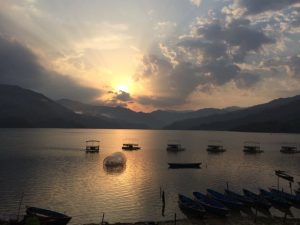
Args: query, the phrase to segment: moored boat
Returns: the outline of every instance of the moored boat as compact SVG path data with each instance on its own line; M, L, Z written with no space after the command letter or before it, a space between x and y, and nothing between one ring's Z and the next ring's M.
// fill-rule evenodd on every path
M133 151L134 150L140 150L141 148L138 144L134 143L124 143L122 147L123 150Z
M35 207L27 207L26 212L27 215L30 216L34 216L38 218L41 224L52 225L66 225L71 219L72 218L64 214L53 211L46 209L39 208Z
M219 216L224 216L228 215L229 211L229 209L221 203L205 195L200 192L193 192L193 194L196 200L204 207L206 211Z
M181 144L177 144L173 143L174 144L167 144L167 149L166 147L167 151L171 152L175 152L184 151L185 149Z
M250 198L246 196L242 195L230 190L226 189L225 192L226 195L230 196L230 197L235 199L243 203L244 203L245 206L249 206L250 207L254 205L254 201Z
M211 189L207 189L208 195L218 201L219 201L228 207L234 209L242 209L244 206L245 205L241 202L227 195L225 195L219 192L215 191Z
M174 169L180 169L189 168L193 168L200 169L201 163L168 163L169 167L169 168Z
M222 146L224 145L216 145L211 144L207 145L207 151L211 153L219 153L224 152L227 150Z
M254 207L268 209L271 207L271 203L261 196L257 194L246 189L243 189L243 191L244 195L250 198L254 201Z
M179 206L181 209L189 211L189 212L201 217L205 214L205 210L201 204L200 203L181 194L178 194L178 202Z
M100 141L96 140L87 140L86 143L86 147L85 151L88 153L98 153L100 149L99 145Z
M263 189L259 189L262 196L270 202L276 206L278 206L284 208L289 208L291 205L291 203L285 199L277 195L276 195L272 192L267 191Z
M293 143L291 145L291 143L289 144L283 144L281 147L280 151L281 153L290 154L300 153L300 150L297 149L297 144Z
M246 153L254 153L252 154L258 153L262 153L263 151L262 149L261 151L260 144L259 142L245 142L244 145L244 149L242 150Z
M275 195L279 197L283 198L292 203L299 205L300 203L300 197L299 195L295 195L282 191L278 190L274 188L269 188L270 191Z

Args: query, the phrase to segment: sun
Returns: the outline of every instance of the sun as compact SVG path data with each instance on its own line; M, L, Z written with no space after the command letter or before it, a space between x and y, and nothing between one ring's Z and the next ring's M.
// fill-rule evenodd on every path
M128 94L129 90L129 86L126 84L118 84L116 87L117 91L120 91L127 92Z

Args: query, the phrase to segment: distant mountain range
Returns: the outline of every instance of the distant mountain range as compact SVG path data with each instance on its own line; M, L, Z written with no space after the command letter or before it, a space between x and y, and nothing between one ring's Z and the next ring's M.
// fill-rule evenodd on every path
M35 128L39 127L60 128L106 128L149 129L172 129L195 130L216 130L239 131L262 132L289 132L300 133L300 96L277 99L268 103L246 108L231 107L223 109L209 108L201 109L194 111L167 111L159 110L148 113L140 112L136 112L126 108L91 105L67 99L63 99L58 101L54 101L39 93L16 86L6 85L0 85L0 127L16 128L21 127L31 127Z
M206 117L190 119L179 121L165 127L165 129L195 130L213 130L259 132L267 132L298 133L300 132L300 95L292 97L276 99L268 103L263 104L220 115L211 115Z
M97 106L93 105L85 104L79 102L66 99L63 99L56 102L79 114L96 117L105 117L111 119L117 119L129 123L133 124L135 123L142 124L146 127L153 129L160 129L176 121L186 119L203 117L211 115L222 114L233 111L240 109L237 107L231 107L223 109L209 108L202 109L195 111L167 111L159 110L148 113L140 112L136 112L126 108L120 107Z

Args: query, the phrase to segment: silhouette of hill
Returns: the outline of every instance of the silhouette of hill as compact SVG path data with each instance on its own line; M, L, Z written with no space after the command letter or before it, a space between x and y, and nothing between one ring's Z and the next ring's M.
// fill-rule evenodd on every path
M173 123L165 127L165 129L180 129L203 130L220 130L237 131L260 132L293 132L297 133L300 132L300 95L294 97L277 99L268 103L262 104L232 112L230 112L220 115L213 115L205 117L184 120Z
M140 112L136 112L132 110L125 108L121 107L95 106L97 105L84 104L80 102L67 99L62 99L56 102L75 112L84 115L92 116L97 117L105 117L113 119L117 119L131 123L136 123L143 124L148 127L154 129L160 129L167 125L176 121L190 118L194 118L207 116L215 114L219 114L231 111L238 110L238 107L234 107L223 109L208 108L202 109L195 111L167 111L159 110L148 113Z
M16 86L0 84L0 127L48 127L71 128L145 128L145 126L114 120L104 117L94 117L83 115L79 115L55 102L41 94L33 91Z

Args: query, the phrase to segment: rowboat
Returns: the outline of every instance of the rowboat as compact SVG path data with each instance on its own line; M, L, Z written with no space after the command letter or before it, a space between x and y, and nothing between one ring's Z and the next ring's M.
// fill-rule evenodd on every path
M221 203L205 195L200 192L193 192L193 194L196 200L197 201L204 207L206 211L219 216L225 216L229 213L229 209L226 207Z
M178 194L178 202L179 206L182 210L186 210L189 211L189 212L201 217L205 214L205 210L200 203L185 196L180 194Z
M66 225L71 219L72 218L64 214L49 210L40 208L32 207L27 207L26 212L27 216L34 216L38 218L41 224L54 225Z
M288 175L286 171L279 170L275 170L275 175L283 179L287 180L291 182L294 182L294 177L289 175Z
M262 153L263 151L262 149L261 151L260 144L259 142L245 142L244 145L244 150L242 150L246 153L251 153L253 154L258 153Z
M281 147L280 151L281 153L290 154L300 153L300 152L297 148L297 144L295 143L286 143L288 144L283 144Z
M280 207L285 208L289 208L291 205L291 203L283 198L279 196L274 194L274 193L267 191L263 189L259 189L262 196L273 204Z
M170 169L178 169L191 168L200 169L201 163L168 163Z
M227 189L225 190L225 194L238 201L242 202L245 206L249 206L250 207L254 205L254 201L250 198L246 196L242 195L239 194L233 191L231 191Z
M231 196L225 195L223 194L218 192L211 189L207 189L208 195L218 201L219 201L228 207L234 209L239 209L243 208L244 204L242 202L238 201L233 198L229 197Z
M254 206L258 208L262 208L269 209L271 207L271 203L261 196L246 189L243 189L243 191L244 195L250 198L254 201Z
M99 145L100 141L96 140L87 140L86 143L86 150L85 148L86 153L98 153L100 149Z
M298 205L299 203L300 205L300 197L299 195L295 195L282 191L272 188L269 188L270 191L275 195L282 198L286 199L288 201Z
M171 144L167 144L167 149L166 147L167 151L171 152L175 152L184 151L185 149L181 144L177 144L173 143Z
M133 151L134 150L140 150L141 148L138 144L134 143L124 143L122 147L123 150Z

